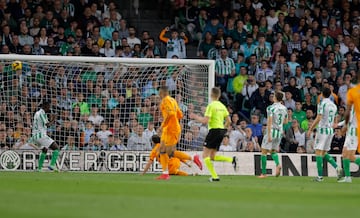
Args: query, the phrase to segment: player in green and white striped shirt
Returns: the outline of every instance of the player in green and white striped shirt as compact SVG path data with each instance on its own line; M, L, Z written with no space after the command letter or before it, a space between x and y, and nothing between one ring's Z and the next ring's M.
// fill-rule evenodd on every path
M347 127L343 129L346 129L346 136L342 153L343 159L343 164L345 177L337 182L342 183L351 183L352 181L350 170L350 163L352 160L356 164L360 166L360 158L356 158L355 154L358 146L357 125L357 120L355 114L354 106L352 106L350 111L347 110L346 113L351 113L347 116L350 116L349 122ZM345 121L338 123L338 126L342 126L345 125Z
M330 149L331 143L333 136L334 132L333 128L335 122L336 124L337 107L329 98L331 94L331 90L328 88L324 88L322 92L324 99L319 103L317 117L309 128L307 133L307 137L310 137L312 130L318 125L317 129L317 133L315 139L315 147L314 145L315 150L318 175L313 181L319 182L323 182L323 159L327 160L336 170L339 178L341 177L342 172L342 168L338 166L332 156L327 153Z
M288 116L286 107L280 103L283 99L284 95L282 92L276 92L274 98L274 103L267 107L267 130L264 136L262 144L261 167L262 172L259 178L266 178L266 170L267 154L271 153L271 155L276 165L276 176L279 176L281 171L281 166L279 162L279 158L277 152L279 148L280 143L283 136L283 127L288 121Z
M50 165L48 168L53 171L57 171L56 162L57 159L59 155L59 147L57 143L51 138L47 135L47 126L51 125L55 120L55 116L52 116L50 120L48 118L46 113L50 112L50 106L51 108L50 102L43 102L41 108L35 113L33 123L32 132L32 136L31 141L35 143L37 145L41 147L42 151L40 155L39 160L38 170L41 171L43 166L44 161L49 147L53 150Z

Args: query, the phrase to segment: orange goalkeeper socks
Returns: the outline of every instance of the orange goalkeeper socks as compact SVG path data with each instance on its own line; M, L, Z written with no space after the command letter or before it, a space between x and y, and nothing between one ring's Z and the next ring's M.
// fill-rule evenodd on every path
M176 175L181 176L188 176L188 173L187 173L183 171L179 170Z
M161 153L160 156L160 163L162 167L163 172L164 174L168 174L168 167L169 157L167 153Z
M178 160L183 161L192 160L191 156L187 154L184 152L178 151L174 151L174 157L180 159Z

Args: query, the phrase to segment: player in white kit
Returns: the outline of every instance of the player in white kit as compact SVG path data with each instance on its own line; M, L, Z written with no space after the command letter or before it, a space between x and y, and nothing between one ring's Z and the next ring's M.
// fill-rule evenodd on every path
M48 148L52 149L53 150L52 155L51 162L50 160L49 170L53 171L57 171L56 165L56 161L59 155L59 147L57 143L51 138L47 135L47 126L51 125L55 120L55 116L52 116L50 120L48 118L46 113L50 113L50 102L43 102L40 109L35 113L34 118L32 130L32 134L31 141L37 145L41 147L42 151L39 157L39 161L38 170L41 171L43 166L44 160L45 160Z
M279 158L277 152L278 152L280 143L283 136L283 125L287 123L288 118L287 109L285 106L280 103L285 95L281 92L276 92L274 98L274 103L267 107L267 130L264 136L262 144L261 167L262 172L259 178L266 178L266 170L267 154L271 153L271 155L276 165L276 176L279 176L281 171L281 166L279 162Z
M360 165L360 158L356 158L355 154L358 146L357 125L357 119L356 119L354 107L352 105L351 110L349 110L350 114L349 117L350 115L349 123L346 129L346 136L344 144L343 153L342 151L343 160L343 164L345 177L337 182L341 183L351 183L352 181L350 170L350 161L354 162L358 165ZM338 123L338 126L343 126L345 123L345 121Z
M319 103L318 108L317 117L309 128L307 133L307 137L309 137L313 129L318 125L317 129L317 133L315 139L315 147L314 145L315 150L318 175L313 181L322 182L323 180L323 159L327 160L336 170L339 178L341 177L342 172L342 168L338 166L332 156L327 153L330 149L331 142L334 134L334 130L333 129L336 118L337 112L337 106L329 99L331 92L329 88L324 88L322 92L323 100Z

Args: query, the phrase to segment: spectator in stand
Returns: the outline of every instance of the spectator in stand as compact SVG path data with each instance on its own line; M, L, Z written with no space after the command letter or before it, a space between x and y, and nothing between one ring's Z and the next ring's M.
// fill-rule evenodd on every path
M255 79L256 77L257 82L265 82L267 80L273 81L274 79L274 75L273 71L269 68L268 69L268 64L266 60L262 60L264 61L261 61L261 65L260 68L258 68L255 74Z
M104 121L104 117L98 114L98 107L94 106L91 108L91 112L89 118L88 116L88 121L91 121L93 125L98 126L100 126L101 122Z
M104 22L103 26L100 27L100 34L101 38L103 38L105 40L110 40L112 38L112 34L115 29L111 26L111 23L109 18L104 18L104 19L103 23Z
M267 90L264 82L260 82L259 84L259 88L252 94L250 100L251 110L254 110L260 112L260 114L265 115L266 113L266 109L270 104L269 98L270 94L271 93Z
M345 135L344 137L341 133L341 128L336 128L335 131L334 135L331 142L331 145L329 153L334 154L341 154L342 152L345 140Z
M285 107L289 108L287 109L291 108L292 111L295 110L295 102L293 98L292 97L292 93L289 91L285 91L285 98L284 103Z
M19 43L22 47L23 46L26 44L31 45L35 42L34 41L33 37L28 34L28 28L26 26L22 26L24 27L21 27L20 32L21 34L19 36Z
M205 39L200 43L199 48L199 57L202 58L207 58L210 50L213 48L214 48L213 37L210 32L207 32L205 35ZM221 41L220 39L220 43L221 45ZM213 59L212 57L211 59Z
M140 125L139 124L136 128L135 126L135 130L128 140L127 149L133 151L147 151L151 150L151 148L150 141L145 136L143 133L144 132L144 128Z
M115 49L111 48L111 42L110 40L106 40L104 44L103 49L102 47L99 51L99 53L105 56L106 57L114 57L115 55Z
M268 62L270 61L271 55L271 51L265 44L265 35L263 34L259 34L258 39L258 45L255 47L254 52L256 56L257 62L260 63L264 60Z
M234 78L235 74L235 65L232 59L228 57L228 52L226 48L222 48L221 50L220 57L221 58L217 59L216 58L215 67L216 85L221 87L221 89L223 92L227 90L227 86L229 78Z
M262 124L258 123L260 122L260 118L258 114L252 114L251 117L251 124L249 124L248 123L247 128L250 128L252 133L252 137L253 137L259 142L263 141L262 140L263 134L262 128L263 128Z
M176 56L176 57L181 59L186 58L186 43L188 43L188 39L186 36L184 32L181 32L179 37L179 35L178 30L174 29L171 30L171 38L166 37L165 34L169 31L170 31L169 27L165 27L161 32L159 37L162 42L166 43L166 52L167 50L166 58L170 59Z
M136 31L135 27L132 26L128 28L129 34L129 36L127 38L127 42L130 47L133 48L135 44L141 44L141 43L140 39L136 37Z
M59 55L59 48L55 45L54 40L54 38L52 37L48 37L47 42L47 46L45 46L43 47L44 51L44 54L47 55Z
M119 32L119 38L125 38L129 37L129 29L127 27L127 23L125 19L120 19L120 29L118 30Z
M203 36L201 37L205 38L205 34L208 32L210 32L214 37L217 33L218 29L225 29L223 25L219 22L219 18L215 15L214 16L210 16L210 22L207 23L203 31Z
M229 140L230 142L229 137L229 135L225 135L219 148L219 151L229 152L233 152L236 151L236 148L230 145Z
M298 147L304 147L305 149L305 132L299 127L299 123L298 120L294 119L292 122L291 127L290 129L286 130L285 137L285 141L284 150L287 152L292 153L296 153L298 149Z
M297 120L299 124L300 125L306 118L306 113L307 112L303 111L302 107L302 103L299 101L298 100L295 104L295 110L293 112L293 119Z
M222 47L221 44L221 40L220 38L216 38L214 43L214 47L210 49L209 49L207 57L209 59L215 60L219 58L220 58L220 51Z
M313 122L314 118L314 113L311 109L307 109L306 112L306 119L304 120L300 123L301 125L300 124L301 129L303 129L306 133L307 129L308 131L309 125L310 124Z
M39 43L40 43L40 38L39 36L35 36L34 38L34 42L32 46L32 54L35 55L44 55L45 51L44 53L44 50Z

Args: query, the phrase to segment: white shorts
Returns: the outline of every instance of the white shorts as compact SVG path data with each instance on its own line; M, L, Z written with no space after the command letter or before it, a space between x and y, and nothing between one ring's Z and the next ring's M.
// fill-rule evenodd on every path
M351 136L347 134L345 139L344 146L345 148L346 146L347 150L349 150L353 151L357 150L358 144L358 137L356 136Z
M333 134L326 134L317 132L317 133L315 137L315 144L314 149L316 150L329 151L331 147L332 137L333 139Z
M49 148L51 145L52 144L54 143L54 140L48 136L46 134L45 136L38 139L33 139L33 141L34 143L42 148L45 147L45 148Z
M279 150L279 148L281 141L282 138L272 138L272 141L270 142L268 142L268 137L266 133L263 138L261 147L262 149L271 150L277 150L275 151Z

